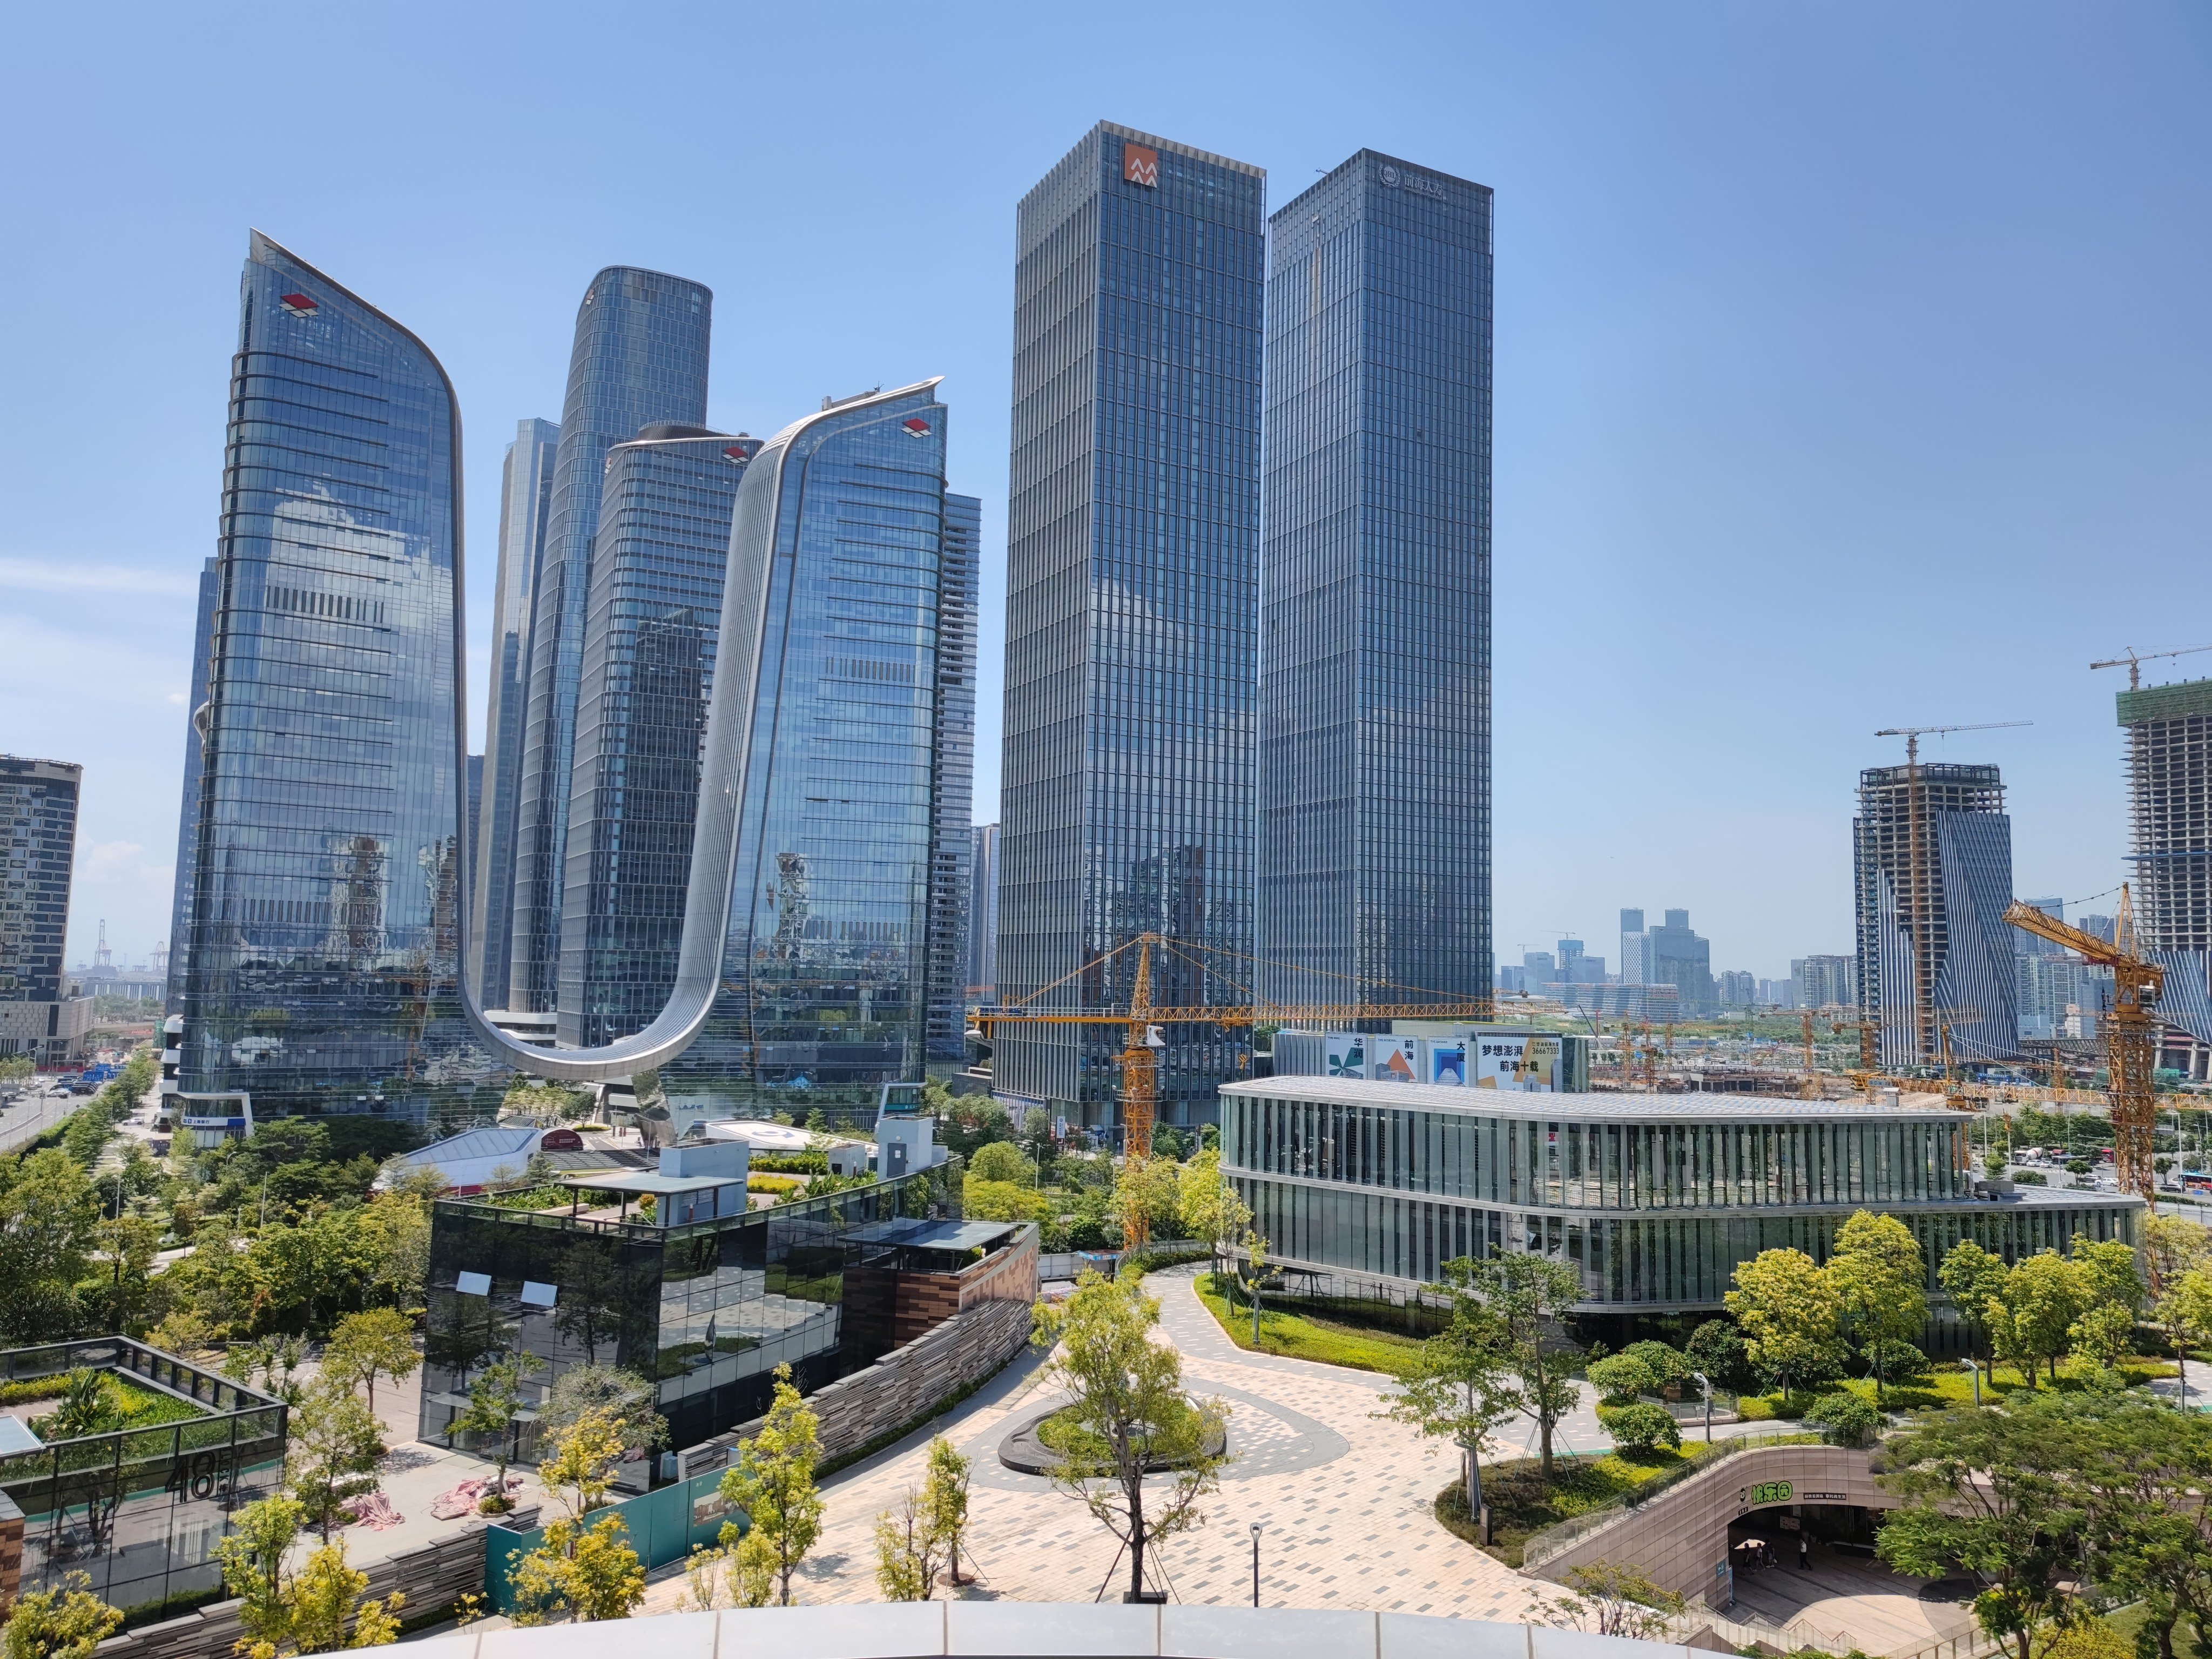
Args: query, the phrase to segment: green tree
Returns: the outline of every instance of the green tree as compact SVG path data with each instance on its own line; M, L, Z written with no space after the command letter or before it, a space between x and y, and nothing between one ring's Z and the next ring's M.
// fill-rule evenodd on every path
M1922 1577L1939 1577L1962 1566L1984 1585L1973 1608L1984 1633L2013 1644L2018 1659L2033 1659L2032 1637L2047 1624L2069 1623L2075 1607L2063 1583L2078 1574L2086 1517L2079 1490L2066 1478L2068 1437L2056 1431L2064 1422L2060 1413L2028 1400L2000 1412L1950 1411L1925 1417L1887 1442L1882 1484L1902 1501L1878 1531L1877 1552L1897 1570Z
M1744 1340L1732 1322L1718 1318L1705 1321L1696 1328L1685 1348L1686 1358L1714 1387L1733 1392L1741 1391L1754 1383Z
M90 1593L91 1578L81 1571L64 1573L58 1585L21 1593L15 1600L3 1631L5 1659L92 1659L99 1645L120 1626L124 1614Z
M1430 1288L1449 1296L1451 1313L1446 1328L1422 1343L1417 1362L1399 1377L1395 1393L1386 1395L1382 1415L1413 1425L1424 1436L1446 1440L1460 1450L1463 1494L1470 1517L1481 1516L1480 1454L1486 1438L1499 1425L1520 1411L1523 1403L1502 1318L1471 1287L1471 1264L1461 1259L1443 1264L1444 1281Z
M2166 1292L2160 1299L2157 1313L2170 1334L2179 1366L2183 1394L2186 1398L2186 1360L2190 1346L2212 1339L2212 1267L2194 1267L2168 1279Z
M1895 1217L1860 1210L1849 1218L1839 1230L1824 1274L1832 1286L1840 1322L1868 1358L1877 1380L1878 1405L1885 1369L1877 1362L1885 1343L1911 1343L1921 1335L1926 1321L1925 1268L1921 1249L1909 1229Z
M792 1382L790 1366L780 1364L775 1373L775 1395L760 1434L741 1446L738 1465L725 1474L720 1489L725 1500L744 1511L750 1522L743 1544L752 1547L750 1559L741 1554L738 1563L741 1577L764 1559L770 1563L780 1602L790 1606L791 1576L819 1536L824 1505L815 1483L815 1470L821 1456L817 1419Z
M1821 1430L1829 1443L1854 1448L1869 1446L1880 1431L1883 1421L1881 1413L1858 1395L1844 1389L1821 1396L1808 1409L1803 1420L1809 1425Z
M1571 1265L1529 1253L1507 1252L1466 1263L1465 1282L1468 1293L1481 1300L1499 1324L1501 1350L1516 1377L1522 1410L1534 1419L1538 1428L1541 1470L1547 1481L1553 1475L1555 1426L1580 1401L1571 1373L1575 1355L1557 1336L1560 1322L1583 1294L1580 1273ZM1443 1265L1447 1283L1456 1282L1456 1264Z
M342 1540L314 1549L288 1586L285 1597L290 1652L310 1654L390 1644L398 1639L399 1610L404 1604L404 1594L396 1591L385 1599L363 1599L369 1583L368 1575L349 1565ZM265 1659L278 1649L268 1644L250 1652L247 1659Z
M931 1537L941 1548L948 1581L956 1587L965 1583L960 1570L960 1553L968 1528L971 1468L969 1460L962 1455L944 1436L933 1437L928 1449L921 1499Z
M1571 1593L1550 1605L1550 1622L1603 1636L1644 1640L1662 1639L1668 1633L1668 1625L1685 1607L1684 1597L1662 1589L1640 1567L1601 1560L1569 1571L1565 1581Z
M1651 1392L1662 1392L1666 1388L1685 1386L1692 1380L1692 1365L1684 1352L1661 1340L1649 1340L1630 1343L1621 1352L1641 1364L1651 1379Z
M2089 1290L2081 1267L2048 1249L2017 1261L2008 1276L2002 1297L1991 1303L1989 1312L1993 1342L1999 1356L2015 1364L2032 1389L2035 1383L2035 1367L2039 1362L2047 1365L2051 1381L2056 1382L2057 1358L2068 1351L2072 1327L2090 1305Z
M2085 1290L2093 1305L2107 1304L2125 1309L2131 1316L2139 1312L2147 1300L2147 1291L2140 1271L2136 1247L2122 1241L2094 1242L2077 1233L2071 1241L2069 1257L2081 1271Z
M939 1570L933 1536L921 1493L908 1486L896 1511L887 1508L878 1515L874 1537L877 1553L877 1583L886 1601L919 1601L931 1599Z
M13 1346L66 1338L77 1328L80 1315L75 1286L87 1276L99 1235L100 1204L84 1167L63 1151L48 1148L22 1160L0 1201L0 1334Z
M1218 1146L1201 1151L1179 1170L1176 1207L1191 1236L1206 1240L1212 1249L1215 1273L1219 1273L1221 1261L1230 1245L1251 1225L1251 1213L1222 1173Z
M1125 1238L1184 1237L1186 1230L1177 1207L1183 1166L1170 1157L1127 1158L1115 1182L1110 1212L1122 1224Z
M286 1458L286 1483L302 1507L307 1524L316 1528L326 1545L350 1502L377 1489L377 1472L387 1453L380 1423L343 1378L323 1378L307 1390L290 1415Z
M1641 1359L1623 1352L1589 1362L1587 1368L1587 1377L1605 1403L1617 1405L1629 1404L1647 1393L1656 1392L1660 1384Z
M992 1142L979 1148L969 1163L968 1174L977 1180L1024 1185L1034 1184L1036 1177L1036 1165L1012 1142Z
M412 1321L393 1308L374 1308L342 1317L322 1357L323 1374L343 1379L349 1385L366 1388L370 1412L374 1413L374 1387L380 1374L398 1382L411 1375L422 1362L414 1347Z
M67 1373L60 1403L48 1419L46 1438L85 1437L109 1432L122 1426L123 1413L113 1388L106 1372L88 1367L78 1367Z
M2089 1569L2097 1584L2142 1603L2146 1620L2138 1639L2139 1650L2174 1659L2176 1627L2185 1619L2195 1626L2195 1646L2201 1650L2212 1620L2212 1517L2203 1495L2212 1485L2212 1424L2199 1412L2180 1412L2135 1397L2107 1395L2067 1401L2065 1425L2075 1432L2069 1461L2087 1494Z
M145 1328L155 1298L155 1281L150 1274L164 1235L161 1224L149 1217L127 1212L98 1223L96 1254L107 1267L106 1320L109 1329L124 1334Z
M1680 1431L1672 1414L1661 1406L1641 1401L1616 1407L1601 1408L1601 1422L1620 1449L1632 1451L1647 1451L1657 1445L1680 1447Z
M1033 1342L1053 1355L1043 1370L1046 1381L1067 1393L1072 1402L1058 1416L1060 1461L1048 1473L1054 1486L1079 1500L1128 1550L1131 1592L1142 1591L1146 1556L1160 1541L1199 1524L1200 1498L1216 1488L1224 1463L1225 1408L1216 1400L1194 1398L1184 1389L1178 1351L1151 1338L1160 1315L1157 1299L1146 1296L1135 1274L1115 1280L1085 1271L1072 1296L1059 1304L1037 1303L1033 1311ZM1171 1475L1165 1496L1149 1502L1145 1477L1150 1469L1166 1469Z
M1785 1391L1836 1375L1844 1353L1839 1303L1834 1282L1804 1252L1784 1249L1766 1250L1735 1268L1734 1285L1723 1300L1745 1336L1747 1358L1754 1369Z
M517 1413L522 1404L525 1379L544 1365L535 1354L518 1352L486 1364L470 1388L468 1405L453 1417L448 1426L449 1437L477 1437L485 1443L483 1453L495 1466L495 1480L479 1507L486 1514L502 1513L513 1505L507 1496L507 1474L514 1449L514 1427Z
M1946 1254L1938 1267L1937 1279L1966 1321L1985 1354L1992 1336L1990 1318L1990 1304L2001 1301L2010 1271L2002 1260L1970 1239L1962 1239Z
M247 1643L267 1645L270 1652L289 1638L290 1620L284 1565L287 1554L306 1521L303 1504L289 1497L274 1496L244 1505L232 1517L230 1534L217 1541L216 1550L224 1588L240 1604L240 1620Z
M665 1444L668 1436L667 1420L656 1411L653 1386L635 1372L613 1366L587 1364L569 1368L556 1379L538 1411L538 1432L548 1444L567 1432L569 1426L592 1410L605 1412L621 1425L624 1453L648 1452Z
M538 1624L562 1610L584 1621L626 1617L644 1593L644 1572L640 1559L626 1541L627 1528L617 1515L586 1524L589 1514L605 1502L632 1431L617 1408L600 1405L580 1410L559 1432L539 1471L542 1482L566 1513L546 1527L538 1547L510 1556L509 1583L515 1595L518 1623Z

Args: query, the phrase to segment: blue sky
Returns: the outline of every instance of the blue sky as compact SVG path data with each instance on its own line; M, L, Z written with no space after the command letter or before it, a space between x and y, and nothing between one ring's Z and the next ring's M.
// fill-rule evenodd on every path
M167 931L194 574L213 544L238 268L257 225L409 324L437 349L460 388L467 425L471 652L479 721L501 455L519 416L557 417L574 310L593 270L635 262L705 281L717 294L712 419L764 434L832 393L946 374L956 485L986 500L986 670L978 803L994 799L1014 202L1093 120L1105 117L1266 166L1277 203L1363 145L1489 184L1498 191L1496 447L1496 930L1501 959L1573 928L1610 958L1617 908L1687 906L1722 966L1778 975L1791 955L1850 949L1848 822L1856 769L1900 757L1879 726L2017 719L2034 726L1930 744L1930 757L1997 762L2011 788L2018 890L2085 898L2124 875L2124 801L2112 674L2086 665L2118 649L2212 642L2205 550L2212 477L2212 13L2190 4L1207 6L489 7L46 7L15 15L0 70L1 313L12 320L0 399L0 746L88 767L70 959L88 957L99 918L134 958Z

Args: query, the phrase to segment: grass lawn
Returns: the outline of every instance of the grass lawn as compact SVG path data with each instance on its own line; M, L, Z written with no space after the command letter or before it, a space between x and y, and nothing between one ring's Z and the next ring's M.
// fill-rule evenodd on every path
M1885 1405L1893 1411L1931 1410L1971 1407L1974 1401L1973 1378L1962 1364L1940 1364L1930 1377L1911 1384L1892 1384L1885 1392ZM1855 1378L1819 1386L1786 1401L1782 1395L1741 1397L1739 1409L1747 1420L1795 1419L1820 1395L1840 1389L1850 1391L1872 1402L1875 1390L1872 1378ZM1984 1370L1980 1389L1984 1403L1992 1403L2027 1386L2018 1369L2007 1364L1994 1371ZM2120 1366L2122 1376L2129 1387L2175 1375L2176 1365L2165 1359L2136 1356ZM2060 1363L2057 1389L2063 1394L2085 1391L2093 1367L2070 1359ZM2046 1373L2039 1373L2035 1387L2045 1391L2053 1387Z
M2103 1622L2130 1648L2136 1643L2137 1632L2148 1620L2148 1609L2145 1603L2136 1602L2106 1614ZM2176 1659L2201 1659L2203 1650L2191 1638L2188 1621L2185 1618L2177 1622L2172 1633L2172 1645Z
M1684 1455L1662 1447L1644 1453L1615 1452L1596 1456L1556 1458L1554 1480L1546 1483L1539 1459L1523 1459L1486 1466L1481 1475L1483 1497L1492 1510L1493 1543L1485 1547L1466 1510L1462 1490L1456 1480L1438 1494L1434 1506L1437 1517L1449 1530L1515 1569L1522 1565L1523 1544L1530 1535L1571 1517L1612 1506L1640 1485L1686 1461Z
M1403 1373L1419 1351L1419 1340L1402 1334L1370 1329L1314 1316L1270 1310L1262 1299L1259 1352L1395 1376ZM1232 1308L1215 1287L1211 1274L1201 1276L1197 1282L1198 1296L1239 1349L1254 1350L1249 1310Z

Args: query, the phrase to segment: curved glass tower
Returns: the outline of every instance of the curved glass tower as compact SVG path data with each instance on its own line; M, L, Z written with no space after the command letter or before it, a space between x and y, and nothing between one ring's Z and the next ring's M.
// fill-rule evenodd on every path
M938 837L936 701L945 531L945 410L930 383L841 401L784 429L764 446L740 483L730 548L731 572L765 568L757 670L720 988L697 1042L660 1073L675 1115L873 1106L881 1084L924 1076L930 997L933 852Z
M257 1109L387 1109L419 1116L472 1088L490 1066L471 1039L459 1001L461 788L455 705L458 415L450 385L430 352L405 329L256 232L244 272L240 348L234 357L194 841L180 1079L185 1095L251 1093Z
M592 1047L643 1030L665 1006L674 983L689 877L704 733L722 611L732 515L739 483L761 441L664 424L609 451L594 554L579 697L558 988L558 1041L568 1046Z
M516 836L516 870L507 1002L517 1010L548 1011L556 1006L575 726L594 534L599 525L606 459L612 446L634 439L645 426L663 422L702 428L705 420L712 295L703 283L638 269L612 266L596 275L580 307L560 429L545 550L533 605L529 697Z

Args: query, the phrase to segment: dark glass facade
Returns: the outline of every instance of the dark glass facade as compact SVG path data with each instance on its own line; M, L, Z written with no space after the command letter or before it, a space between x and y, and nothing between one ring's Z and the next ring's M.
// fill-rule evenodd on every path
M1264 185L1262 169L1104 123L1095 128L1022 200L1018 216L998 988L1002 1001L1026 998L1146 930L1248 954L1252 951ZM999 1091L1048 1103L1076 1122L1111 1123L1118 1114L1110 1027L1003 1026L994 1054ZM1210 1118L1217 1085L1241 1069L1248 1043L1211 1025L1167 1026L1157 1076L1163 1121ZM1155 976L1156 998L1186 1004L1249 1002L1249 990L1170 960ZM1110 969L1077 977L1031 1006L1066 1010L1125 1000L1133 951Z
M82 769L73 763L0 755L0 844L5 844L5 863L0 863L0 1002L53 1004L63 1000L64 950Z
M532 605L529 696L519 800L507 1005L516 1010L550 1011L556 1007L576 720L592 556L608 452L654 422L704 427L712 297L705 285L659 273L617 266L595 276L580 308L562 417L545 548Z
M471 937L472 981L485 1006L504 1006L509 982L518 819L530 669L532 606L550 520L559 426L534 417L521 421L504 460L495 595L480 830L474 859Z
M701 752L721 616L732 508L744 471L760 441L664 425L609 450L592 564L579 692L559 983L559 1040L568 1046L596 1046L641 1030L660 1013L674 985L699 787Z
M459 420L451 386L428 349L391 319L256 233L244 273L240 348L234 361L184 997L181 1079L185 1094L251 1091L257 1110L386 1109L418 1117L463 1110L492 1067L470 1037L457 996L463 778L455 749L454 610Z
M891 1346L887 1334L848 1317L847 1274L894 1260L896 1248L855 1234L888 1219L957 1219L962 1164L955 1163L838 1194L678 1227L498 1209L487 1202L440 1200L433 1219L420 1436L442 1441L476 1368L498 1352L520 1347L545 1362L529 1381L542 1389L580 1364L616 1364L657 1382L658 1407L669 1422L671 1448L690 1447L764 1410L772 1395L774 1368L787 1362L804 1393L877 1359ZM463 1290L461 1275L482 1273L488 1290Z
M966 1022L965 956L973 896L973 779L981 501L972 495L945 495L943 549L939 593L939 646L936 667L935 750L936 831L932 867L930 1059L944 1062L962 1060Z
M1956 1114L1847 1103L1574 1095L1469 1100L1468 1091L1415 1085L1281 1079L1230 1085L1222 1091L1223 1165L1278 1261L1358 1274L1433 1282L1443 1261L1506 1250L1539 1252L1573 1264L1584 1276L1583 1312L1717 1308L1737 1264L1767 1249L1796 1248L1825 1261L1838 1228L1862 1206L1898 1217L1919 1239L1932 1292L1942 1254L1966 1237L2011 1261L2047 1248L2066 1251L2074 1236L2135 1241L2143 1206L2130 1195L2026 1191L1992 1200L1972 1196L1966 1121Z
M660 1079L678 1117L874 1106L882 1083L924 1077L931 985L932 879L937 834L939 629L944 539L945 410L929 384L841 401L775 434L747 469L738 495L730 566L769 568L720 988L701 1036L662 1071Z
M1363 150L1271 216L1261 611L1258 927L1263 994L1284 1001L1350 1001L1377 981L1482 999L1492 986L1490 779L1492 192L1484 186Z
M200 708L208 700L212 631L219 584L216 559L206 559L198 580L192 660L186 696L184 765L164 1010L166 1015L180 1012L188 946L202 753L198 722Z

